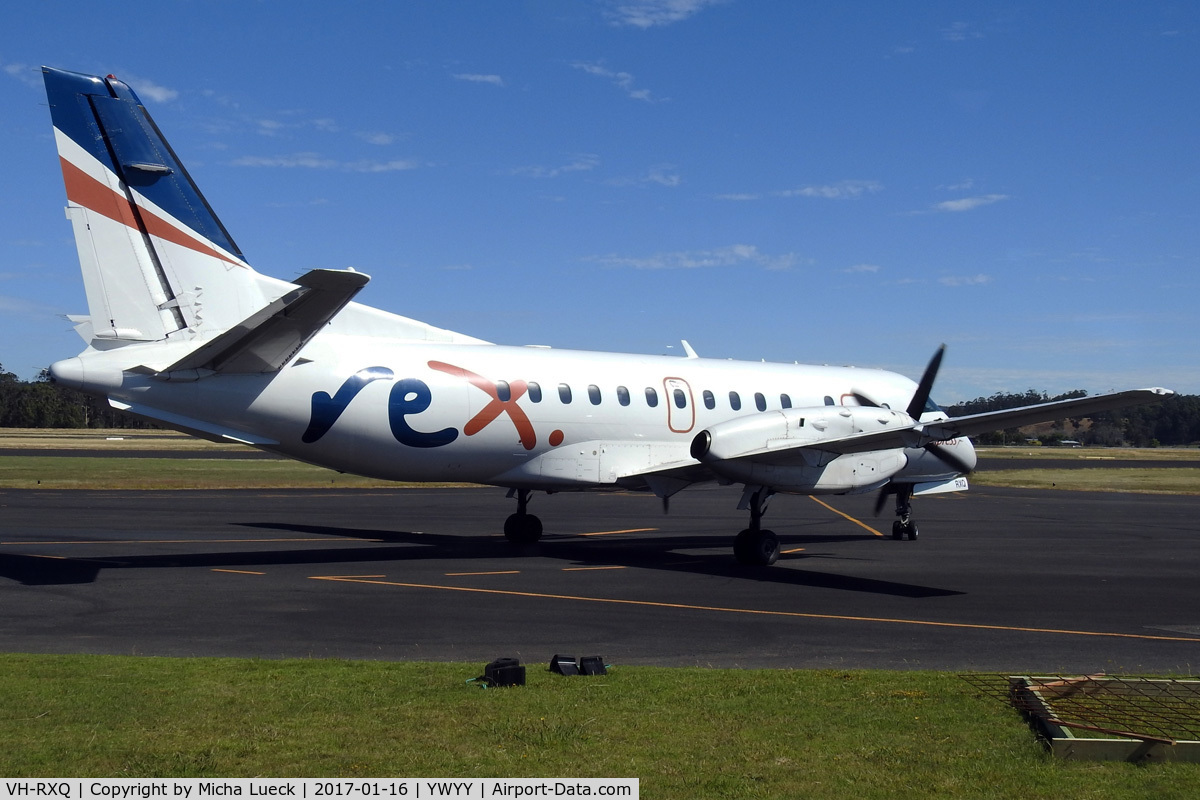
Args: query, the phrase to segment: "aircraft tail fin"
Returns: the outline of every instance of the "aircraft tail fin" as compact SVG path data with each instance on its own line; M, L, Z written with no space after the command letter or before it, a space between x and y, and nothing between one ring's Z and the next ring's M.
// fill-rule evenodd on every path
M44 78L68 201L67 215L73 225L89 308L89 318L73 318L81 335L91 344L106 348L139 342L186 338L228 330L269 301L262 278L250 266L130 86L111 76L102 78L43 67Z

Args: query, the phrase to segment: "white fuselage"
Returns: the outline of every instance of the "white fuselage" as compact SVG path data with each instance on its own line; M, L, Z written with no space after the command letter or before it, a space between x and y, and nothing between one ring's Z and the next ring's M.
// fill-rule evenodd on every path
M158 418L196 419L274 452L342 471L391 480L477 482L522 488L595 488L621 485L621 478L657 465L690 462L689 447L697 432L729 420L789 408L834 414L845 406L857 406L856 392L897 409L906 406L916 384L899 374L873 369L620 354L478 344L439 344L407 342L327 332L311 341L297 360L273 375L214 375L187 382L113 371L107 386L90 385L137 412L152 408ZM129 351L83 354L91 365L112 358L128 365ZM89 365L92 376L105 371Z

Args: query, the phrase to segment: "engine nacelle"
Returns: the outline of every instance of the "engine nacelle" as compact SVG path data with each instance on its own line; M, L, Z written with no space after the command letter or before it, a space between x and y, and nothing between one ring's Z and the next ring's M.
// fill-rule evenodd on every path
M911 425L913 421L906 414L885 408L822 406L760 413L720 423L698 434L692 442L691 455L723 478L735 482L763 485L778 491L807 493L818 492L837 494L870 491L879 487L906 465L907 459L900 448L839 455L807 447L826 439L841 439L861 433Z

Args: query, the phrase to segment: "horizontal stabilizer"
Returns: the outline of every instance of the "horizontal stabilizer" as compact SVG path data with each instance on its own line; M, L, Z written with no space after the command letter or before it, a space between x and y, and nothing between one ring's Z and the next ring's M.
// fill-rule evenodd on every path
M116 409L161 422L174 429L215 442L231 442L259 446L268 446L279 445L278 441L235 430L209 422L196 419L140 404L131 404L110 398L108 403Z
M346 270L312 270L294 281L298 288L286 293L262 309L170 366L164 372L169 373L195 370L220 373L264 373L278 371L349 302L370 279L367 274Z

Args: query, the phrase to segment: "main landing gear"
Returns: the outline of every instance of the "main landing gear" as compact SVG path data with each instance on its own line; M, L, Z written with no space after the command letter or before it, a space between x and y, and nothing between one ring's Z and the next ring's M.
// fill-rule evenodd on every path
M896 511L897 519L893 522L892 531L892 539L901 540L906 537L910 540L916 540L918 536L918 530L916 524L911 518L911 506L912 486L899 486L896 491Z
M542 537L543 527L540 518L527 512L530 490L526 489L510 490L509 497L516 496L518 503L518 510L506 519L504 525L504 536L511 542L515 544L530 544L538 541Z
M764 487L746 487L739 509L749 509L751 517L749 528L742 530L735 539L734 550L735 556L740 563L755 566L767 566L775 563L780 553L779 542L775 532L761 529L761 518L774 492Z

